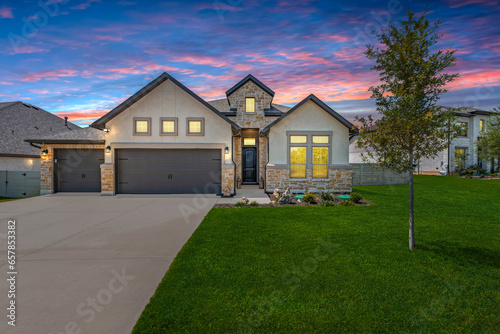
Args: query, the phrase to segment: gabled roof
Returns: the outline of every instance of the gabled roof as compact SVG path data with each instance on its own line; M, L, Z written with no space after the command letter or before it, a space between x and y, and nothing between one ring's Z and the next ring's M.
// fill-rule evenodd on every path
M108 122L153 90L161 84L167 80L171 80L175 84L183 90L201 103L213 112L230 124L235 129L240 129L240 127L218 111L217 109L212 106L196 94L182 84L170 75L165 72L155 79L143 88L106 114L94 122L91 126L95 128L104 129L106 122Z
M76 130L80 129L80 127L70 122L66 124L65 120L38 107L19 101L0 103L0 156L40 157L40 150L32 146L24 140L28 138L51 136L58 133L70 133Z
M105 135L104 131L94 128L89 127L85 128L81 128L76 130L64 132L42 137L43 138L26 139L27 142L38 143L47 143L47 144L64 142L65 143L83 143L104 144L105 140L104 135Z
M246 83L251 80L253 82L267 93L272 97L274 97L275 93L270 88L265 85L260 81L253 76L253 75L249 74L248 76L243 79L234 86L227 91L226 92L226 96L228 97Z
M291 109L285 114L270 124L260 132L264 134L269 132L271 128L289 115L296 111L298 109L304 104L309 101L312 101L336 119L345 126L349 128L350 131L354 131L354 125L348 121L343 117L332 109L313 94L311 94Z

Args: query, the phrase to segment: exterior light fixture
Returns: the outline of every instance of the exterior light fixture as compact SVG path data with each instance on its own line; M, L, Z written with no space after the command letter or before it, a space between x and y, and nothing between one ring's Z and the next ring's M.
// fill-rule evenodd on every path
M44 149L43 151L42 149L42 156L45 157L46 157L48 153L48 149Z
M105 133L109 133L111 130L112 129L106 128L104 130Z
M229 148L227 147L225 147L225 154L229 154Z
M105 150L107 152L105 153L110 153L111 151L111 147L110 146L106 146Z
M32 165L33 163L33 159L29 159L28 162L28 164Z

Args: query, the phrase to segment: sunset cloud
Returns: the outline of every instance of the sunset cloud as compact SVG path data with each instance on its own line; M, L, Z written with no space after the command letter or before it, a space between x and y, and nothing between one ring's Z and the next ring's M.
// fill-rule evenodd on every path
M3 7L1 8L0 9L0 18L14 18L12 11L12 8L7 7Z

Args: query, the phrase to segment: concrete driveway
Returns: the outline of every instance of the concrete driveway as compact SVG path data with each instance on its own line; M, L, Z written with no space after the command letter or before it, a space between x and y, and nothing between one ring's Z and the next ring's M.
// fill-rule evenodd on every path
M130 333L138 318L176 255L218 199L213 195L120 195L112 197L103 197L96 194L56 194L8 202L0 203L0 269L2 278L0 282L0 333ZM8 291L9 287L5 278L9 269L7 263L7 222L14 218L16 222L17 267L16 296L16 327L7 325Z

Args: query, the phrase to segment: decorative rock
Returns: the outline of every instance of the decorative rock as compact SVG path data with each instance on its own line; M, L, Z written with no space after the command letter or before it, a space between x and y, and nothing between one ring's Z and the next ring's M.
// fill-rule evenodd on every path
M282 195L278 202L282 204L290 204L292 200L292 196L288 187Z
M244 197L242 197L242 202L248 204L249 201L248 198Z
M231 196L231 192L229 188L229 187L226 186L223 191L223 197L229 197Z

